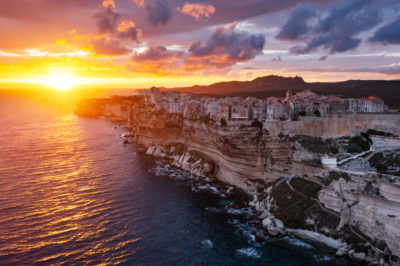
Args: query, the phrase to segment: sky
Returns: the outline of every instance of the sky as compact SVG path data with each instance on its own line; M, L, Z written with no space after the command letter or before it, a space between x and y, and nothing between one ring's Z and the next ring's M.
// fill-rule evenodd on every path
M72 79L75 86L102 88L140 88L154 86L172 87L211 83L230 80L250 80L264 75L301 76L306 81L338 81L350 79L400 79L400 0L252 0L85 0L14 0L0 2L0 88L34 88L48 85L50 81Z

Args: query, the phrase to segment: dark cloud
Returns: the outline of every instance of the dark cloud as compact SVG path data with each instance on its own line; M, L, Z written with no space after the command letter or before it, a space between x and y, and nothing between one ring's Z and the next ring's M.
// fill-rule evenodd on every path
M393 22L385 25L378 29L370 40L374 42L379 42L385 44L400 44L400 17L399 17Z
M163 46L149 46L144 52L140 53L135 53L126 68L131 71L136 72L147 73L151 73L158 76L164 76L173 74L182 73L181 67L182 65L182 61L185 60L185 55L183 51L170 50Z
M222 26L216 28L213 34L205 44L200 41L194 42L190 45L189 52L194 57L217 56L223 58L228 62L235 63L252 59L261 53L265 44L265 36L261 35L251 35L245 32L239 32L235 31L236 23L226 28Z
M236 31L235 29L237 22L228 27L216 27L211 37L204 43L200 41L193 42L187 51L170 50L162 46L154 46L148 47L143 53L137 53L132 57L129 69L135 71L142 71L150 69L159 75L163 75L172 73L185 73L199 71L204 71L208 69L223 69L240 62L244 62L252 59L261 54L265 43L265 37L262 35L252 35L245 32Z
M291 52L302 54L312 52L320 48L327 49L330 53L343 52L357 48L360 44L361 40L358 36L359 33L371 29L379 24L382 20L381 14L375 0L346 0L335 6L329 11L328 15L324 17L311 29L309 34L310 38L305 46L297 46L291 48ZM307 31L309 28L302 28ZM294 24L295 20L290 23ZM289 23L293 17L287 22Z
M120 41L116 39L112 39L100 38L101 39L92 40L93 51L97 54L99 55L116 56L129 54L131 51L124 46Z
M120 19L120 14L116 12L115 8L111 6L102 6L102 8L92 17L95 19L97 28L98 28L98 32L101 34L108 34L113 32L114 31L117 24L119 17Z
M168 4L169 3L165 0L146 0L144 3L145 8L147 13L147 17L149 21L152 25L156 25L161 24L165 25L170 19L172 15L172 11Z
M119 38L125 39L137 42L139 42L139 39L142 35L142 30L137 28L134 22L130 20L124 20L118 25L117 32L118 32L117 35Z
M296 40L307 32L311 28L308 24L309 19L313 18L316 14L316 10L312 6L308 5L300 6L295 8L292 12L289 20L285 24L281 30L275 38L282 41L289 41Z
M125 39L129 39L129 40L138 42L139 38L141 35L141 31L136 28L137 27L130 27L130 28L124 31L118 33L118 36L121 38Z
M114 0L103 0L99 11L94 16L98 30L98 33L106 35L108 37L98 38L93 38L92 41L93 50L96 54L113 56L127 54L131 51L123 45L122 41L133 41L138 42L142 32L140 29L137 29L135 23L128 19L122 20L122 15L116 11L116 5Z
M326 61L328 57L329 56L322 56L317 60L322 61Z
M169 59L174 58L178 58L183 56L183 52L168 50L166 47L162 46L150 46L142 53L135 53L135 54L132 58L132 60L137 61L156 61Z
M272 58L272 61L275 62L281 62L282 60L282 58L280 57L275 57L277 58Z
M394 64L387 66L375 67L355 68L326 68L328 69L320 68L307 68L297 69L301 71L322 72L329 72L327 73L334 72L348 72L353 73L351 72L362 73L375 73L391 75L396 75L400 74L400 64Z
M301 3L313 3L316 7L327 6L338 0L281 0L277 1L265 0L256 0L246 1L240 0L218 1L196 1L174 0L162 1L165 11L160 13L168 14L163 16L155 16L154 22L160 24L167 23L168 27L155 27L149 20L148 12L144 6L144 2L149 2L150 6L156 6L156 0L117 0L116 4L118 10L124 19L134 19L138 26L145 34L147 38L157 38L162 34L178 34L184 32L190 34L201 28L225 24L236 20L241 21L261 15L278 11L285 11ZM90 32L92 23L92 14L98 12L98 8L102 1L98 0L15 0L11 1L3 0L0 4L0 27L2 31L0 47L4 49L26 49L51 43L63 33L76 29L85 34L95 34ZM193 18L181 14L176 8L181 7L187 2L192 3L201 3L214 6L216 11L206 20L202 18L201 23L193 23ZM113 19L102 22L99 15L99 23L101 28L111 29ZM143 8L138 8L133 2L143 3ZM150 12L158 8L149 8ZM174 19L170 19L175 15Z

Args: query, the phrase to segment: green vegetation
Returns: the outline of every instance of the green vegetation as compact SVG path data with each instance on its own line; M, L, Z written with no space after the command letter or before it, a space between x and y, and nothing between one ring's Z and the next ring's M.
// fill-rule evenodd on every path
M200 121L205 123L206 124L210 124L212 121L212 119L209 112L206 116L204 116L200 117Z
M319 206L316 199L321 188L319 184L300 178L291 178L290 184L294 191L290 188L286 182L280 182L276 187L275 185L271 193L275 201L276 206L277 207L271 210L275 217L283 221L285 226L291 228L299 228L318 231L318 228L326 227L333 230L336 228L339 223L340 219L329 212L326 211ZM315 225L309 225L306 221L310 216L315 220Z
M227 122L225 118L221 118L220 121L220 123L222 127L226 127L227 126Z
M253 122L251 124L252 127L257 127L261 129L262 129L263 125L262 121L261 123L256 117Z
M372 145L373 141L372 140L366 132L361 132L360 135L365 138L368 142L368 143Z
M297 139L301 145L309 151L316 153L323 154L327 153L330 154L337 154L339 151L334 139L328 139L324 140L320 137L314 137L308 136L302 135L304 136L296 136Z
M335 146L330 146L329 151L329 152L333 154L337 154L339 151L337 147Z
M386 136L393 136L393 134L391 133L380 131L373 129L369 129L367 132L368 135Z
M299 116L306 116L306 111L300 111L299 114Z
M370 149L370 144L368 140L365 137L361 136L355 136L350 139L349 144L347 147L347 152L352 153L360 153L364 151L366 151Z
M373 186L373 182L371 181L366 181L366 184L364 188L365 193L370 196L381 196L380 193L379 187L375 187Z
M376 169L379 173L383 173L393 175L400 176L400 172L398 171L388 171L389 167L400 168L400 152L398 151L394 151L392 152L384 152L375 154L370 158L369 162L372 167L376 168Z
M347 182L351 180L350 176L347 173L341 172L332 171L330 172L329 173L328 179L329 178L333 180L340 180L338 179L342 178L347 181Z
M328 177L327 177L321 180L321 183L326 186L329 186L334 180L338 181L341 177L342 178L347 182L351 180L350 176L346 173L338 172L334 171L330 171Z
M372 140L371 140L370 136L377 136L392 137L395 135L389 132L380 131L373 129L369 129L365 132L362 132L361 135L362 136L371 144L372 144Z

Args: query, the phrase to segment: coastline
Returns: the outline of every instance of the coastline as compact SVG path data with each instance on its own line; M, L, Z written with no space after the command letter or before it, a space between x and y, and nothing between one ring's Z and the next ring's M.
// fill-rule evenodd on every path
M393 183L371 174L367 176L367 182L354 175L331 178L329 171L316 162L315 154L300 145L296 135L286 135L272 136L261 130L250 126L243 126L223 128L186 120L181 117L146 108L135 103L123 102L113 103L103 99L101 108L89 105L87 109L95 112L80 111L87 115L96 117L101 116L112 117L126 121L127 128L131 130L131 136L135 142L143 147L147 155L168 159L171 164L190 173L207 182L217 180L241 189L254 198L250 205L255 209L265 231L270 235L278 235L283 236L289 233L303 239L319 242L336 249L336 256L347 255L357 260L381 264L385 262L396 263L397 258L387 246L382 250L371 244L370 236L361 236L353 233L355 226L359 232L364 231L352 220L352 216L359 216L367 207L358 207L360 202L370 200L366 206L377 203L386 205L378 195L365 195L365 188L371 181L373 188L384 188L392 194L399 190L398 180ZM295 197L309 211L310 217L303 217L292 213L286 206L294 203L286 200ZM385 195L384 199L390 204L399 202L396 196L391 198ZM330 224L322 220L331 214L334 223ZM288 194L286 199L279 196L280 189ZM393 225L399 220L395 217L387 221ZM297 219L297 223L288 217L288 212ZM367 217L357 217L368 224ZM120 109L114 114L109 112L117 107ZM396 241L396 233L393 238L388 241ZM394 232L399 233L397 229L390 229ZM350 239L355 243L347 243ZM383 244L378 241L377 246Z

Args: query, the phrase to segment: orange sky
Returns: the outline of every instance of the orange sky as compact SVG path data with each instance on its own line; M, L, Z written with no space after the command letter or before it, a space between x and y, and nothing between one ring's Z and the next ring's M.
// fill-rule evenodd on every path
M348 79L400 79L400 55L397 40L380 34L380 28L387 27L382 31L386 34L399 15L396 2L388 0L386 5L381 6L380 19L367 27L347 31L343 42L336 45L335 40L320 46L313 46L313 41L321 36L298 36L292 31L290 22L309 9L310 23L294 30L308 31L313 35L317 15L326 20L331 19L339 28L341 22L332 20L344 1L330 0L322 4L318 1L243 1L233 0L229 5L218 2L167 0L89 0L85 1L25 0L0 2L0 88L37 88L49 86L49 79L60 76L62 80L68 79L74 88L140 88L154 86L168 87L210 83L231 80L248 80L264 75L301 76L307 81L338 81ZM377 6L355 5L356 0L347 1L349 13L341 13L343 21L375 10ZM304 53L292 52L302 45ZM336 37L327 32L322 38Z

